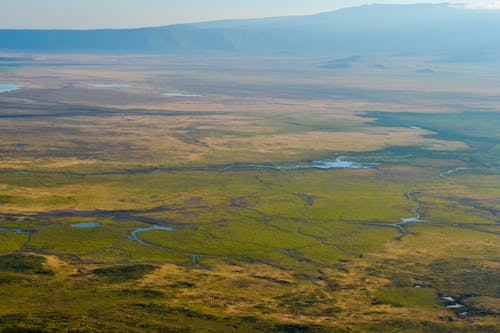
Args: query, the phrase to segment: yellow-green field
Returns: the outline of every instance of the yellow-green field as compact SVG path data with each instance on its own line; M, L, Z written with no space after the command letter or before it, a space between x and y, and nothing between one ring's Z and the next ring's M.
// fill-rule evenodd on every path
M21 90L0 94L0 332L454 332L493 332L499 330L500 300L500 168L500 117L494 97L485 99L467 79L470 73L454 78L453 92L426 94L419 85L439 86L447 77L410 78L401 68L418 68L424 59L411 60L402 67L374 75L357 70L332 80L330 72L317 66L321 59L246 59L243 67L240 59L184 59L198 66L196 71L172 58L145 57L46 56L40 64L0 70L0 82L14 82L23 86ZM102 83L130 83L125 88L95 88ZM179 92L203 95L196 97L169 97L161 94ZM346 168L320 168L325 163L349 163Z

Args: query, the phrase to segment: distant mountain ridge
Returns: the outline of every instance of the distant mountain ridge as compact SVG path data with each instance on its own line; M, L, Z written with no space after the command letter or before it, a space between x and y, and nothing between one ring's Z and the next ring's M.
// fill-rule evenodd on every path
M0 50L35 52L130 53L186 54L219 52L241 54L288 54L297 55L341 52L361 54L374 53L417 55L436 55L465 60L500 52L500 10L470 10L446 4L419 4L415 5L370 5L348 8L316 15L245 20L234 20L178 25L154 28L90 30L0 30Z

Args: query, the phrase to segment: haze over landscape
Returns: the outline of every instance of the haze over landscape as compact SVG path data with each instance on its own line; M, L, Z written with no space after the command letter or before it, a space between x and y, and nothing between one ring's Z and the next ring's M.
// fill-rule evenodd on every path
M500 57L500 3L493 1L465 1L459 4L403 1L274 1L124 0L120 1L2 0L0 20L0 332L390 332L487 333L500 331Z
M279 0L269 1L263 0L243 1L219 0L210 2L201 0L186 0L181 2L176 0L108 0L104 2L97 0L78 1L48 0L41 2L37 0L3 0L0 15L0 28L39 29L88 29L111 28L132 28L162 26L176 24L229 19L253 18L279 16L306 15L374 3L370 0ZM466 0L458 2L470 9L499 9L498 1L470 0ZM378 4L409 4L415 2L411 0L379 0ZM443 3L435 0L422 0L417 3Z

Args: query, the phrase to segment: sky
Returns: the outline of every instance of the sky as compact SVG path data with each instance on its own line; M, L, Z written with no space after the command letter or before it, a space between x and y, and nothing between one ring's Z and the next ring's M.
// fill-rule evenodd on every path
M433 0L283 0L0 0L0 29L85 29L108 28L123 28L161 26L182 23L196 22L225 19L248 18L294 15L304 15L334 10L340 8L372 3L423 3L446 2ZM467 3L470 9L500 9L500 1L491 1L457 0L461 3Z

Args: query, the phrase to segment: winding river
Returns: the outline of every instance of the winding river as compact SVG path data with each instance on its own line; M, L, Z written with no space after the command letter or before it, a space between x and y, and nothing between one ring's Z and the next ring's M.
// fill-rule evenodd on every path
M140 239L138 235L140 233L156 230L173 231L177 230L176 229L172 227L168 227L157 225L152 225L154 226L143 228L145 227L137 228L131 232L132 239L138 242L143 245L153 245L148 243L147 243Z
M335 161L320 160L302 163L288 165L284 164L283 165L273 164L235 164L223 167L217 168L206 168L203 170L217 170L224 171L239 168L262 169L268 169L282 171L292 170L307 169L320 169L324 170L333 169L368 169L373 168L376 164L362 164L354 162L349 161L345 161L343 156L339 156Z
M413 223L426 222L430 221L423 220L419 211L420 209L420 202L414 198L416 192L408 192L404 194L408 201L412 201L415 202L415 207L412 209L416 216L410 217L406 217L400 218L401 222L397 223L365 223L365 224L373 226L385 227L389 227L397 229L401 234L406 235L410 233L406 228L406 224Z
M463 170L467 170L470 168L462 167L456 167L458 168L449 169L451 170L444 171L438 174L438 177L441 178L445 178L445 177L453 175L453 174Z
M140 238L139 234L142 233L157 230L161 230L171 232L176 230L175 228L158 225L154 225L150 227L142 227L134 229L130 234L132 239L138 243L142 245L152 247L163 250L175 252L183 254L190 256L193 265L197 265L198 261L199 254L189 253L182 251L177 250L164 247L151 243L146 242Z
M282 171L316 169L320 170L343 169L372 169L376 167L377 163L363 164L344 160L345 157L341 156L335 159L335 161L321 160L306 162L301 162L294 164L256 164L252 163L246 164L234 164L223 166L191 168L157 168L139 169L105 172L84 174L80 173L68 172L37 171L19 170L12 170L0 171L0 172L10 174L58 174L82 176L96 176L119 175L125 174L136 175L150 174L158 172L183 171L229 171L235 169L256 169Z

